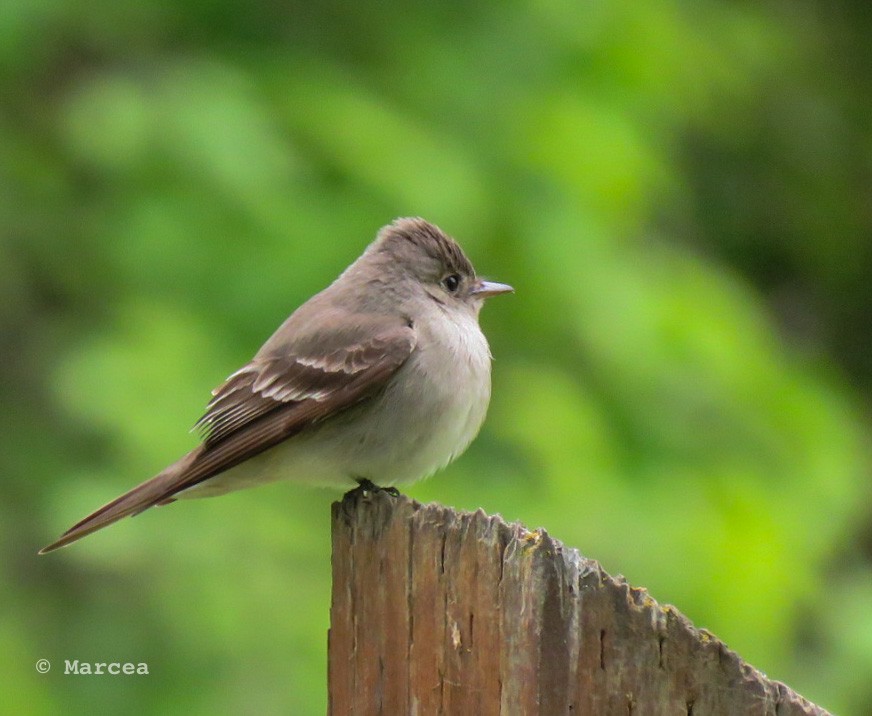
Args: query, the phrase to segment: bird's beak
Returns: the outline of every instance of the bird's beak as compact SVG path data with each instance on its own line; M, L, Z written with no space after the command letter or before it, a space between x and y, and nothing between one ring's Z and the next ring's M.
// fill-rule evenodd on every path
M481 280L477 280L470 291L471 295L483 298L487 298L493 296L514 291L513 287L506 284L496 282Z

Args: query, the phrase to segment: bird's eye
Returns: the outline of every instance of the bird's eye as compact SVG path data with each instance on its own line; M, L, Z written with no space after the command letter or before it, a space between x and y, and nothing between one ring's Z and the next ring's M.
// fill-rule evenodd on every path
M443 279L443 284L447 291L451 293L456 292L460 285L461 277L457 274L452 274Z

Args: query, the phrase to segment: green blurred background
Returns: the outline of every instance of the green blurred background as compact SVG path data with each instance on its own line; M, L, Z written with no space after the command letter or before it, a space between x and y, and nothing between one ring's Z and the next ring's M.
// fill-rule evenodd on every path
M162 468L196 443L188 429L200 415L211 389L248 358L291 310L330 281L397 215L422 215L457 236L482 274L514 284L517 295L489 303L482 318L494 352L494 396L485 430L463 458L436 478L406 490L412 496L538 525L684 612L764 671L841 714L872 714L872 511L869 500L872 278L872 7L866 2L602 1L312 3L6 0L0 18L0 326L3 346L0 625L0 710L9 713L324 713L330 573L329 506L336 494L284 484L152 511L45 558L35 552L85 513ZM62 660L148 662L148 677L64 677ZM54 662L47 676L33 668L40 657Z

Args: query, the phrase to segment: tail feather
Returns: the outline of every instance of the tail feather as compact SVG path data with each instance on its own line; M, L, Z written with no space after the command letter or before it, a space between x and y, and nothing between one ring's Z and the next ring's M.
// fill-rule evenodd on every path
M137 486L108 503L72 526L59 539L40 550L38 554L45 554L70 544L126 517L135 515L151 507L172 502L172 496L187 486L186 481L188 469L202 449L198 448L150 479Z

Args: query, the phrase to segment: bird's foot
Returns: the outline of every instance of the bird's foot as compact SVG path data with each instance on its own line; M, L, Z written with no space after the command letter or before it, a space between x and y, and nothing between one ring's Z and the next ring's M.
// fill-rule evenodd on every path
M369 493L376 494L383 491L393 497L399 497L401 494L397 488L392 486L382 487L377 485L367 478L355 478L359 486L349 492L354 493L358 491L362 493Z

